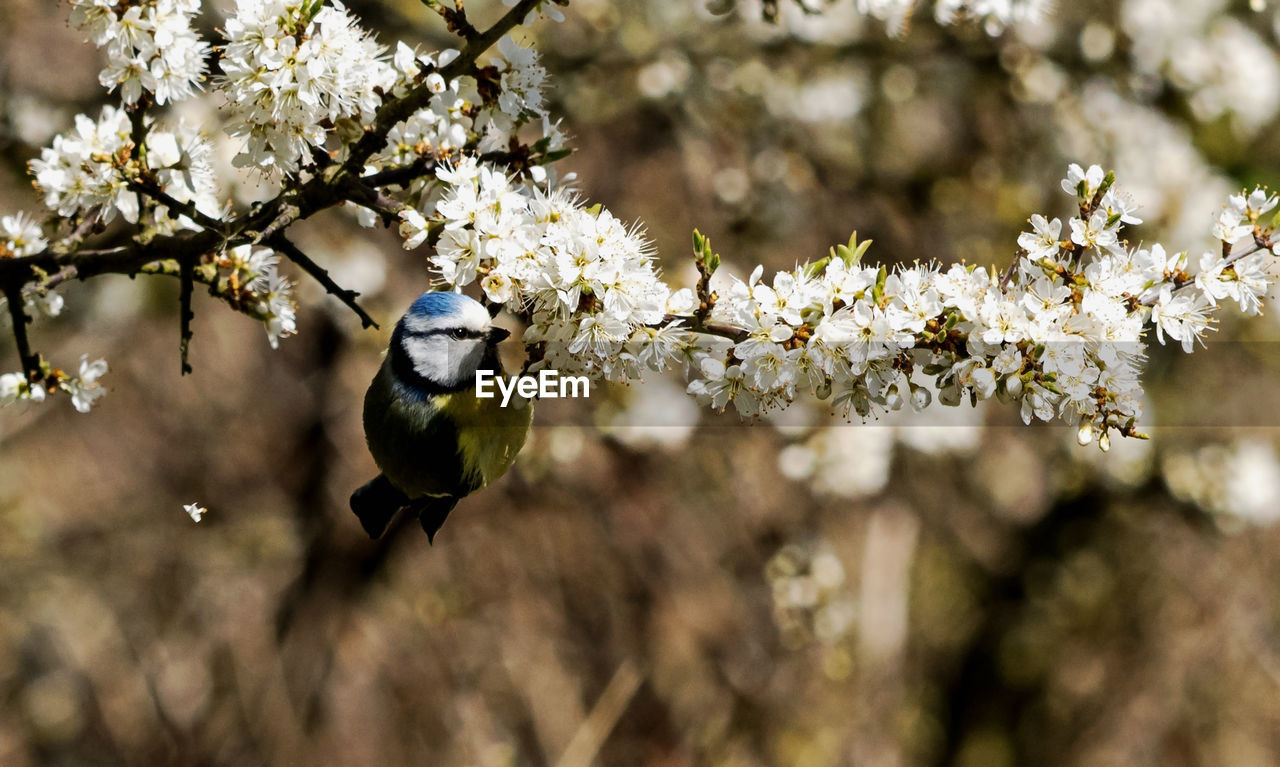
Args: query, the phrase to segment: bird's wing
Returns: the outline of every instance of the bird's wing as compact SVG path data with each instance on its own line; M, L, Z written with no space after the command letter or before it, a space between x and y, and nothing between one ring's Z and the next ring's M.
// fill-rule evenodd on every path
M450 395L406 396L394 389L383 367L366 396L364 411L365 430L370 450L379 468L394 485L412 499L428 496L465 496L480 484L467 472L459 453L458 426L443 407Z

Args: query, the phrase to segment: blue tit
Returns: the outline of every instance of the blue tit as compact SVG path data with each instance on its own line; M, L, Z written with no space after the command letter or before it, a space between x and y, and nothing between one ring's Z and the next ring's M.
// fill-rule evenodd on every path
M381 535L399 509L406 508L417 516L430 541L459 500L500 477L510 467L525 441L532 418L532 402L502 407L498 398L477 398L475 385L477 370L503 375L496 347L510 332L493 325L487 309L472 298L453 292L424 292L396 324L387 354L364 399L363 420L368 447L381 473L353 493L349 504L373 539Z

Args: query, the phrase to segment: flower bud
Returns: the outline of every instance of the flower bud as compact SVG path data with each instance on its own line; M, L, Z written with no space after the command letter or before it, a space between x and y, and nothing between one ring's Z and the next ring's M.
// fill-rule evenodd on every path
M1092 421L1084 421L1079 427L1076 438L1079 445L1084 446L1089 444L1094 439L1094 425Z
M1017 398L1021 394L1023 387L1023 382L1020 376L1014 375L1005 379L1004 383L1005 391L1012 397Z

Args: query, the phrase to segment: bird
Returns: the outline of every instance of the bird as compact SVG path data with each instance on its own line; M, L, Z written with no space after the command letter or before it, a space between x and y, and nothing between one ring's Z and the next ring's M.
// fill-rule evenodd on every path
M477 370L503 375L496 345L510 335L508 330L495 326L486 307L464 294L446 291L428 291L415 300L395 326L386 355L364 398L363 423L367 444L380 473L353 493L349 503L365 531L374 539L382 535L397 512L404 508L416 515L430 543L459 500L501 477L511 465L524 444L534 414L532 401L512 402L504 408L498 399L476 397Z

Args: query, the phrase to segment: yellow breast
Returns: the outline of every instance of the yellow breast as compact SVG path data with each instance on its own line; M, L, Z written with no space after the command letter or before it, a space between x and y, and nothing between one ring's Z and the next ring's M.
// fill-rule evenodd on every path
M533 402L519 403L513 400L508 407L502 407L498 398L477 398L473 389L469 388L459 392L440 396L436 401L437 407L451 418L457 429L459 452L462 457L464 472L478 476L481 487L501 476L512 464L524 443L533 415Z

